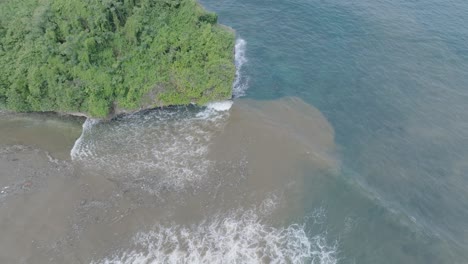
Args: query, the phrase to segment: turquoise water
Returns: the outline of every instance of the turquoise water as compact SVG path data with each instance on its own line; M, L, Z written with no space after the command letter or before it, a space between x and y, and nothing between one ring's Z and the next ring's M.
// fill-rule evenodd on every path
M294 1L276 0L265 1L245 0L204 0L203 4L209 9L219 13L220 22L235 28L240 37L247 41L247 62L242 70L248 79L247 97L262 100L276 99L287 96L296 96L316 107L324 114L335 130L341 165L340 173L319 179L311 177L305 188L309 196L305 200L304 212L314 212L321 207L326 218L324 225L330 241L339 241L339 257L341 263L468 263L468 104L468 4L464 1L370 1L362 0L338 1L298 0Z

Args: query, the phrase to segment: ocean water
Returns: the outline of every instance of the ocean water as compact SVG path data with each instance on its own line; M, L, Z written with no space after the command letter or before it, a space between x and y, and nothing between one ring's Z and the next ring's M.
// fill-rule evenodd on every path
M193 106L151 110L106 121L76 119L47 114L0 114L0 263L342 263L468 263L468 3L461 1L404 1L232 0L202 0L205 7L218 13L220 22L237 31L236 56L237 75L233 101L217 102L201 108Z
M328 214L329 232L339 237L343 263L468 263L468 233L468 173L466 163L468 155L468 117L467 113L468 83L468 4L464 1L394 1L382 0L320 1L310 0L288 1L216 1L204 0L205 5L220 13L221 22L231 25L248 42L246 71L250 75L247 96L260 100L268 100L290 96L296 96L319 109L334 127L341 165L340 172L320 187L312 179L305 188L310 197L306 211L322 205ZM326 192L318 190L324 188L331 191Z

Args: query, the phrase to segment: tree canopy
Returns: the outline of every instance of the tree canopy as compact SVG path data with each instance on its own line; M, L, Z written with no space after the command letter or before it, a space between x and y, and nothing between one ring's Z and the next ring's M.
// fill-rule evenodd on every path
M167 105L178 105L192 103L203 104L209 101L229 98L235 73L234 58L234 34L232 30L217 24L217 15L206 11L194 0L0 0L0 105L14 111L43 111L82 112L94 117L106 117L114 108L132 110Z

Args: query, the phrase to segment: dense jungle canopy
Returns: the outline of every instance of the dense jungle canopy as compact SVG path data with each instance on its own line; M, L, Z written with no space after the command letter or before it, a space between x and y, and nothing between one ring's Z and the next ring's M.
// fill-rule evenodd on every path
M234 58L234 31L217 24L217 15L206 11L194 0L0 0L0 107L20 112L35 111L79 112L95 117L106 117L115 109L135 110L158 106L194 103L203 104L209 101L229 98L235 73Z

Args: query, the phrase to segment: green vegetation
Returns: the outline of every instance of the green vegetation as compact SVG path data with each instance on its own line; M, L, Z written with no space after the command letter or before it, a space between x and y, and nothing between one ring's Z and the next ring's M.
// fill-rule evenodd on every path
M229 98L235 73L234 58L234 32L217 24L217 15L204 10L195 0L0 0L0 106L15 111L44 111L81 112L96 117L107 117L114 108L130 110L167 105L178 105L192 103L203 104L209 101Z

